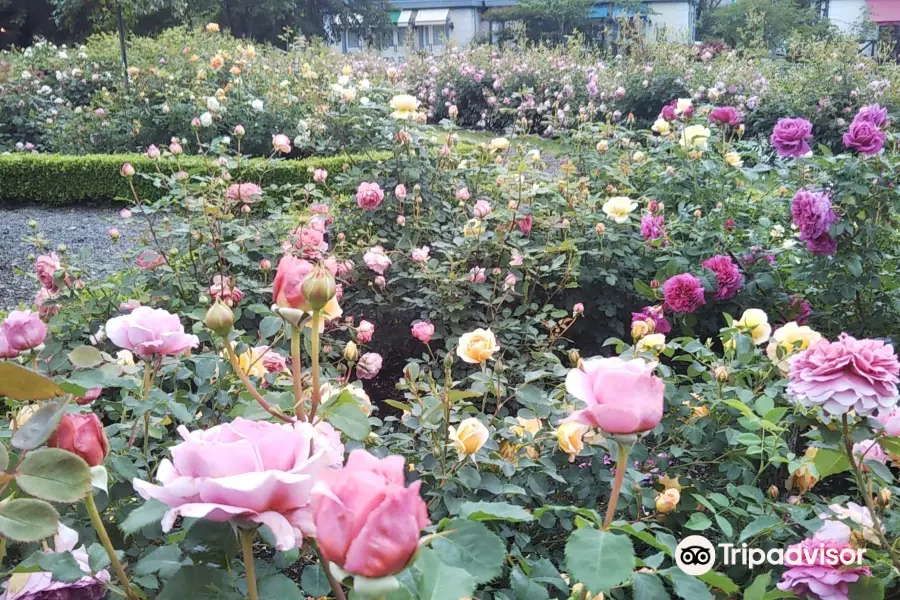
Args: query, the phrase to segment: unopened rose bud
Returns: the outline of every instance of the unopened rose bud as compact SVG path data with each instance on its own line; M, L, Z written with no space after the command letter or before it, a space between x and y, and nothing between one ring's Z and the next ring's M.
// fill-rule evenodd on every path
M234 131L234 135L239 138L243 137L245 134L245 128L240 124L239 124L235 126Z
M63 416L57 428L46 443L48 447L66 450L81 457L90 466L97 466L103 463L109 451L109 445L102 424L95 413L86 414L67 414Z
M652 281L651 279L650 285L651 289L657 289L659 286L659 281L655 279L653 279Z
M875 498L875 504L881 507L885 508L889 506L892 496L890 489L886 488L882 488L878 494Z
M694 211L693 216L696 218L701 218L702 216L702 211L699 209L698 209Z
M767 493L768 497L773 500L777 500L780 494L779 487L773 485L768 488Z
M120 237L120 233L118 229L113 227L108 229L108 236L114 241L118 240Z
M724 382L728 380L729 376L729 372L726 366L721 365L714 368L714 373L716 380L720 382Z
M606 232L605 231L606 228L604 223L600 222L595 225L595 230L598 235L602 235Z
M271 261L268 261L270 260L264 258L259 261L259 265L260 269L264 272L271 270L272 266Z
M205 323L208 328L218 334L224 337L230 333L233 327L234 321L234 315L232 310L220 300L217 300L208 310L205 317Z
M580 359L580 354L578 350L572 349L568 351L568 358L570 363L573 367L577 365Z
M321 310L334 298L336 290L336 284L333 275L325 268L318 264L301 282L301 291L311 310Z
M355 342L349 341L346 345L344 349L343 354L344 359L350 362L356 362L359 356L359 351L357 346Z
M124 163L121 168L121 174L123 177L130 178L135 175L135 170L133 166L129 163Z

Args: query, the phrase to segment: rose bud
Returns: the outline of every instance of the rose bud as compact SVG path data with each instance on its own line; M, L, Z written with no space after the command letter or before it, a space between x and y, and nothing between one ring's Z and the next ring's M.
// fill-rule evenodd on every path
M63 449L79 456L90 466L97 466L103 463L109 451L109 444L99 418L93 413L86 414L65 414L56 430L51 436L47 443L47 447Z
M121 168L121 176L128 178L135 176L135 170L133 166L129 163L124 163Z
M334 298L336 290L336 284L333 275L326 269L318 264L302 281L300 286L302 294L311 310L321 310Z
M234 315L232 310L220 300L217 300L208 310L205 317L205 323L208 328L216 333L223 336L227 336L231 332L234 322Z
M344 349L343 354L344 358L349 362L354 362L358 359L359 355L358 347L353 341L349 341L346 345Z

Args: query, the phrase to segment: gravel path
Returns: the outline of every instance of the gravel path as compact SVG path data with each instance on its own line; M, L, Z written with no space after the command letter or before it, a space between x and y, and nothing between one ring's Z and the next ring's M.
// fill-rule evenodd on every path
M20 207L0 207L0 308L11 308L22 302L31 305L39 286L34 275L34 258L38 253L36 247L23 239L40 234L46 241L48 250L52 250L64 243L68 250L62 262L80 268L86 281L97 280L123 267L123 256L131 250L135 238L141 234L143 228L137 219L127 225L118 217L118 207L77 207L49 208L30 205ZM106 232L114 225L122 234L118 242L113 242ZM39 225L33 231L27 224L33 219ZM25 274L16 274L17 269Z

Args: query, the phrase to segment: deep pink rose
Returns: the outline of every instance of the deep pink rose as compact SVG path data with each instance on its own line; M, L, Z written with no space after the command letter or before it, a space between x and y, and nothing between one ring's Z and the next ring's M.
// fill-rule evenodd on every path
M788 391L794 400L807 407L821 406L828 415L842 415L851 410L862 416L893 409L898 399L897 385L900 380L900 364L892 346L880 340L868 339L858 340L843 333L836 342L820 339L794 358L791 363Z
M260 186L254 183L236 183L229 186L226 192L226 196L229 201L251 204L261 199L263 192Z
M718 107L711 111L709 115L709 121L722 126L726 125L731 126L736 126L740 124L741 120L741 116L735 108L730 106L723 107Z
M37 258L35 264L36 273L42 286L52 292L56 292L58 288L53 274L61 269L61 263L56 253L52 253L48 255L42 255Z
M798 157L810 152L810 147L806 140L812 139L812 125L808 120L801 118L782 118L777 122L770 139L779 156L786 157Z
M36 348L44 342L47 334L47 327L41 320L38 314L28 310L23 311L13 310L0 325L3 334L10 349L17 352L25 352Z
M377 353L369 352L364 354L359 358L356 369L356 374L359 379L374 379L381 370L383 362L382 356Z
M664 119L668 121L673 121L677 118L677 114L674 106L670 104L663 106L660 116Z
M359 207L365 210L374 210L380 205L384 198L384 193L377 183L369 182L363 182L358 186L356 194L357 203Z
M617 357L610 358L594 357L583 361L581 369L570 369L566 379L566 389L568 393L586 403L587 408L573 413L569 418L586 425L597 427L610 434L627 434L645 432L653 429L661 422L664 406L664 382L653 374L654 365L641 359L624 360Z
M668 279L663 285L664 300L666 308L675 312L692 313L706 303L704 289L699 279L690 273L684 273Z
M652 320L654 324L654 332L665 334L671 332L671 326L664 314L663 306L646 306L639 312L632 312L632 324L636 321L645 321L648 319Z
M414 323L411 329L411 333L413 337L424 343L429 343L434 333L435 329L434 325L427 321L419 321Z
M743 282L743 277L737 265L728 255L716 255L703 262L702 266L715 274L718 284L714 298L722 300L734 297L741 289Z
M863 120L855 120L850 126L849 130L843 135L843 142L845 147L854 149L863 155L870 156L874 155L881 151L884 145L885 139L885 134L881 131L871 122Z
M53 448L59 448L77 455L92 467L103 464L109 452L109 444L102 423L95 413L79 414L68 413L63 416L54 432L47 441L47 446Z
M361 448L351 453L343 469L322 474L313 492L314 514L317 541L324 557L348 573L369 578L383 578L400 572L407 566L418 548L420 531L430 524L425 503L420 496L421 480L404 487L404 459L400 456L389 456L380 460Z
M198 336L184 333L184 328L178 316L163 310L142 306L137 308L129 314L107 320L105 329L108 337L112 342L121 348L129 350L142 358L165 355L179 355L199 345Z
M650 242L654 240L663 239L662 245L668 245L664 238L666 235L665 221L665 217L662 215L655 216L651 214L646 214L641 218L640 231L645 241Z
M517 226L524 236L530 236L533 226L533 215L527 215L517 221Z
M862 576L871 574L870 567L858 565L854 562L847 564L827 559L831 552L835 552L837 558L843 550L846 556L856 556L856 550L846 541L818 538L807 538L799 544L790 546L785 552L784 565L788 567L777 586L779 590L792 592L798 597L805 598L809 597L821 600L849 600L849 584L857 581Z
M193 432L182 426L177 429L184 441L171 448L172 460L163 459L157 471L158 486L139 479L132 480L135 490L145 499L155 499L171 507L162 520L163 531L169 531L178 517L201 518L213 521L232 521L241 526L268 525L274 534L278 550L286 551L300 546L304 535L315 534L310 503L315 476L331 468L339 467L344 456L339 434L328 424L321 422L314 427L308 423L276 424L237 418L233 422Z

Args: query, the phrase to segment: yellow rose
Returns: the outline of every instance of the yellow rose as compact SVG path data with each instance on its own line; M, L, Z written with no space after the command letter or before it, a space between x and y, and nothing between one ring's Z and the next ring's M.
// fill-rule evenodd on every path
M656 510L661 513L667 513L675 510L680 500L680 491L674 488L669 488L657 496L656 501Z
M504 137L500 137L491 139L489 146L491 151L505 151L509 149L510 143L508 139Z
M769 359L777 364L778 368L784 373L788 372L790 364L790 356L808 348L811 344L821 339L822 335L807 326L799 326L796 322L792 321L775 330L767 347L766 352ZM782 351L782 360L778 360L778 353L779 347Z
M735 324L737 328L745 330L749 333L755 344L762 344L769 340L772 330L765 312L760 309L747 309Z
M609 199L603 204L602 209L606 215L617 223L624 223L628 221L629 216L639 205L626 196L617 196Z
M393 111L391 117L398 120L407 120L415 117L419 104L418 99L411 95L397 95L392 98L389 104Z
M489 329L479 329L466 333L461 336L458 343L457 354L463 361L471 364L484 363L499 349L494 333Z
M346 76L350 76L351 75L353 71L351 66L349 65L345 65L342 69L342 74Z
M485 231L485 227L483 223L478 219L472 219L468 220L464 226L463 232L465 237L472 237L481 235Z
M212 33L218 33L220 32L220 28L219 24L215 23L208 23L206 26L206 31Z
M262 358L262 352L254 348L249 348L237 356L239 365L245 375L257 377L264 377L266 374ZM223 352L221 356L228 357L227 353Z
M691 148L702 149L706 149L707 145L707 141L711 135L711 131L706 127L702 125L692 125L684 128L679 142L682 147L687 149Z
M651 334L655 332L655 321L648 317L647 319L634 321L631 327L631 334L633 339L638 340L646 335Z
M485 425L475 418L467 418L460 423L458 428L451 426L449 428L449 436L460 455L471 455L477 453L485 443L489 437L490 433Z
M519 437L524 437L526 432L533 436L535 436L542 427L542 423L539 418L529 419L525 419L517 416L518 425L512 427L512 431Z
M588 428L583 424L576 422L565 422L558 426L556 433L559 448L570 455L570 462L574 461L574 456L580 453L584 447L583 437Z
M645 160L646 156L642 151L635 151L632 156L632 160L635 162L641 162Z
M662 351L665 347L666 342L665 335L661 333L653 333L655 334L650 334L643 337L636 343L636 350L639 352L649 352L658 353Z
M687 110L692 107L692 100L689 98L679 98L676 103L675 111L679 115L683 113Z
M725 154L724 159L725 163L729 165L736 168L743 166L743 162L739 153L735 152L729 152Z
M669 122L662 118L658 118L651 127L652 131L653 131L662 135L666 135L670 132L671 128Z

